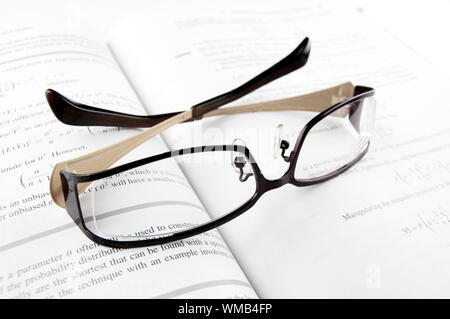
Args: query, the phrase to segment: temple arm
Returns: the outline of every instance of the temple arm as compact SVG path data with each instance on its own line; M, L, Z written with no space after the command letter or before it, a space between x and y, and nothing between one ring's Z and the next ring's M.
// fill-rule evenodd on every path
M333 105L353 96L354 96L355 87L350 81L342 84L329 88L307 94L295 96L287 98L267 101L258 103L229 107L212 111L204 115L205 117L255 112L270 111L298 111L321 112ZM344 116L347 114L337 113L335 115Z
M57 92L49 89L46 93L47 99L55 116L62 122L69 125L84 126L110 126L133 127L151 127L183 112L176 112L156 115L142 116L122 113L94 107L83 104L70 100ZM205 117L263 111L281 111L285 110L306 111L320 112L332 105L346 98L351 98L354 94L354 87L349 81L340 85L308 94L264 102L213 110L203 115ZM193 116L185 121L190 121L194 120Z
M117 143L83 156L56 164L53 170L50 181L50 193L55 203L61 207L65 207L65 201L63 193L60 175L60 171L63 170L79 174L86 174L106 170L126 154L149 139L157 135L163 131L179 123L192 120L193 114L192 108L184 112L179 113L140 133ZM332 105L352 96L353 96L354 86L349 82L331 88L308 94L282 99L220 109L209 112L204 116L211 116L263 111L299 110L303 110L320 112ZM89 184L87 183L79 186L79 192L85 191Z
M55 116L62 122L69 125L86 126L110 126L133 127L151 127L173 116L182 113L178 112L157 115L143 116L122 113L103 109L87 105L73 101L53 90L49 89L46 92L46 97L49 105ZM200 103L192 107L192 118L189 120L201 119L203 115L224 105L236 100L260 87L304 66L308 59L311 45L309 39L305 38L298 47L287 56L271 67L235 89Z

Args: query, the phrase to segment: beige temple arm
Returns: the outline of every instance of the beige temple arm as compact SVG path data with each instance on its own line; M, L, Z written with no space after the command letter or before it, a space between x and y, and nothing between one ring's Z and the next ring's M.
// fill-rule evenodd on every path
M204 117L208 117L222 115L267 111L286 111L290 110L297 111L301 111L320 112L333 105L345 99L353 96L354 90L354 86L350 81L330 88L306 94L282 99L273 100L257 103L230 107L214 110L204 115Z
M59 207L65 207L65 201L61 182L60 173L62 170L78 174L87 174L97 172L108 169L116 162L128 153L149 139L157 135L176 124L191 120L193 111L189 109L170 118L146 130L119 142L85 155L56 164L53 169L50 179L50 193L53 200ZM354 90L353 83L348 82L334 87L315 92L283 99L273 100L264 102L218 109L206 113L204 117L266 111L281 111L288 110L321 112L332 105L353 96ZM78 186L78 190L81 194L89 185L89 182ZM339 114L344 117L347 114Z

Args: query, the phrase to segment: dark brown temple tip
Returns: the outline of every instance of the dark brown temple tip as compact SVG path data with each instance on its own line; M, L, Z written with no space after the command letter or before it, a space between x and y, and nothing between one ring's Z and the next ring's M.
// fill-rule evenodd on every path
M273 66L261 74L266 81L265 85L268 82L283 76L298 69L303 67L308 61L311 49L311 42L308 37L305 37L301 43L288 55Z
M71 102L71 101L52 89L47 89L45 92L46 99L53 113L57 118L60 121L67 124L77 125L75 124L79 115L77 110Z
M107 126L111 125L116 126L120 126L123 121L123 118L129 118L130 115L118 113L113 111L97 108L76 102L68 98L54 90L48 88L45 93L47 101L53 113L59 120L65 124L79 126L87 126L92 125Z
M133 127L151 127L179 113L179 112L149 116L146 116L127 114L89 106L84 104L73 101L54 90L48 88L45 93L47 101L52 111L59 121L63 122L65 124L77 126L110 126Z
M303 67L307 62L308 60L311 49L311 43L310 38L306 37L305 38L298 46L287 58L288 59L292 59L293 63L295 63L297 68Z

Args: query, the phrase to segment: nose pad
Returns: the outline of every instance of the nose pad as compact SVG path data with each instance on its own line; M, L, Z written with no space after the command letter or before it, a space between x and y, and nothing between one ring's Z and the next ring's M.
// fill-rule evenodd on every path
M279 148L278 150L281 141L281 137L283 132L283 129L284 125L280 123L281 124L278 124L275 130L276 133L275 136L273 147L273 158L276 159L278 158L279 150Z
M245 182L249 177L253 175L253 173L252 172L248 173L249 172L244 172L244 169L247 163L246 159L244 157L240 156L236 157L235 158L233 164L235 168L237 168L239 171L239 179L241 182Z
M289 162L290 156L286 156L285 153L287 149L288 149L290 145L288 141L284 139L282 139L284 126L283 124L278 124L276 128L276 133L274 142L273 153L273 158L276 159L278 158L279 150L279 149L283 150L281 152L281 157L287 162Z
M250 165L244 156L243 157L241 153L236 152L232 152L231 155L231 164L233 168L239 175L239 181L244 182L251 176L253 176L253 172ZM235 145L240 145L246 147L246 146L245 142L241 139L237 138L233 140L232 144Z
M280 145L280 149L282 150L281 155L283 159L287 162L289 162L290 158L290 156L286 156L285 153L287 149L288 149L290 145L288 141L284 140L281 140Z

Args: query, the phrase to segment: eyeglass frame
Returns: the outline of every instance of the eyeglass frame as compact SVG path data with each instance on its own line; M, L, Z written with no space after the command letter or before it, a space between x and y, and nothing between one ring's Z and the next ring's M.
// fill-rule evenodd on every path
M323 119L340 109L374 95L376 91L372 88L363 86L355 86L352 97L343 100L328 107L312 118L302 129L290 154L283 159L290 165L282 177L272 180L265 178L250 151L246 146L238 145L210 145L193 147L169 151L96 172L81 174L63 170L54 173L59 173L66 209L75 223L88 238L101 245L117 248L129 248L142 247L162 244L183 239L197 235L218 227L237 217L251 208L264 193L287 184L301 187L321 183L340 175L354 165L367 153L370 144L370 140L361 153L348 163L325 175L309 179L295 179L295 170L302 146L310 130ZM255 180L256 185L254 194L243 204L225 215L189 229L153 236L154 238L140 240L122 241L114 240L101 237L90 231L86 225L83 215L79 198L79 184L92 182L96 180L112 176L137 167L172 157L208 151L231 151L242 154L249 160ZM47 98L53 112L59 119L67 124L76 125L101 125L135 127L139 125L146 125L153 126L178 116L183 113L173 113L149 116L138 116L110 111L85 105L69 100L53 90L47 90ZM194 106L191 110L201 110L192 113L192 118L183 121L200 119L207 113L260 87L259 85L237 97L232 95L227 97L232 91ZM302 66L306 63L310 48L309 40L306 38L296 50L301 47L306 50L306 61L303 56ZM240 87L241 88L272 69L288 58L289 56ZM283 75L279 75L270 79L265 78L266 84ZM75 117L69 112L78 112L79 118ZM95 116L103 113L111 117ZM69 123L68 119L76 118L75 122ZM207 107L198 109L198 105Z

